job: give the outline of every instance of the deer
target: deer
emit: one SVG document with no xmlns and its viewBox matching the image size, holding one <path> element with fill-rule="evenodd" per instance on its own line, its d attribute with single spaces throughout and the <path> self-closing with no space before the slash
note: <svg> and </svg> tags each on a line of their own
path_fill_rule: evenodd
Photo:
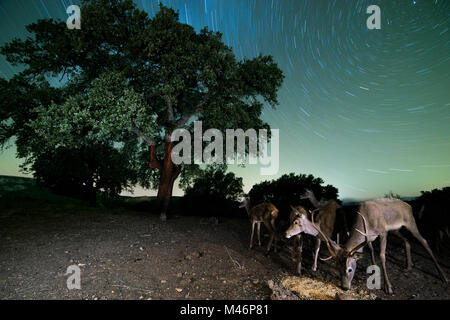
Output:
<svg viewBox="0 0 450 320">
<path fill-rule="evenodd" d="M 328 200 L 321 199 L 321 201 L 318 201 L 314 194 L 311 190 L 307 189 L 306 189 L 304 194 L 300 196 L 300 199 L 305 200 L 303 199 L 308 199 L 316 209 L 318 209 L 322 208 L 326 205 L 328 201 L 332 201 L 330 200 L 326 201 Z"/>
<path fill-rule="evenodd" d="M 253 240 L 255 225 L 257 226 L 258 245 L 261 246 L 260 233 L 260 226 L 263 222 L 270 235 L 270 239 L 266 251 L 267 255 L 268 254 L 274 241 L 276 234 L 276 229 L 275 222 L 278 216 L 279 211 L 273 204 L 269 203 L 262 203 L 252 207 L 250 207 L 250 197 L 243 197 L 239 208 L 245 208 L 250 219 L 252 227 L 249 249 L 253 249 Z M 276 253 L 276 247 L 274 243 L 274 250 Z"/>
<path fill-rule="evenodd" d="M 303 238 L 302 238 L 300 233 L 296 234 L 285 238 L 289 238 L 294 237 L 294 244 L 293 248 L 289 248 L 291 252 L 291 254 L 293 261 L 297 263 L 297 265 L 296 270 L 298 275 L 301 275 L 302 263 L 302 254 Z M 302 215 L 307 215 L 307 212 L 305 208 L 301 206 L 298 206 L 294 208 L 297 210 L 291 210 L 290 217 L 289 216 L 290 221 L 290 225 L 292 225 L 296 219 Z"/>
<path fill-rule="evenodd" d="M 332 199 L 328 200 L 322 199 L 319 202 L 316 198 L 312 190 L 306 189 L 304 194 L 299 197 L 303 200 L 307 198 L 316 209 L 323 210 L 334 211 L 334 218 L 337 210 L 342 208 L 342 206 Z M 342 215 L 343 221 L 345 232 L 348 236 L 349 235 L 345 214 Z M 337 241 L 339 244 L 339 233 L 337 233 Z"/>
<path fill-rule="evenodd" d="M 365 201 L 360 205 L 354 226 L 349 239 L 346 244 L 342 247 L 329 238 L 314 222 L 313 217 L 311 224 L 321 235 L 325 241 L 331 256 L 321 260 L 335 259 L 336 267 L 340 273 L 341 287 L 345 290 L 350 289 L 352 280 L 356 271 L 357 261 L 362 258 L 364 245 L 372 243 L 378 236 L 380 239 L 380 257 L 384 280 L 384 291 L 389 295 L 393 294 L 393 290 L 387 274 L 385 252 L 386 254 L 387 238 L 388 232 L 392 232 L 404 241 L 406 254 L 407 266 L 407 270 L 411 270 L 413 265 L 411 257 L 410 246 L 409 242 L 399 231 L 403 226 L 418 240 L 430 255 L 443 282 L 448 285 L 448 280 L 438 263 L 426 240 L 421 235 L 415 222 L 411 206 L 402 200 L 389 198 L 380 199 Z M 376 265 L 372 246 L 370 247 L 372 254 L 372 263 Z M 360 230 L 364 227 L 364 231 Z"/>
<path fill-rule="evenodd" d="M 295 236 L 294 248 L 297 249 L 297 266 L 297 274 L 301 274 L 301 250 L 302 243 L 300 234 L 303 233 L 311 235 L 315 237 L 315 247 L 313 253 L 314 262 L 312 267 L 312 271 L 317 271 L 317 262 L 319 254 L 321 242 L 321 238 L 318 231 L 314 228 L 308 218 L 306 210 L 301 206 L 295 207 L 291 206 L 292 211 L 290 216 L 291 220 L 291 224 L 285 233 L 285 237 L 289 239 L 293 236 Z M 323 232 L 325 232 L 330 238 L 333 232 L 336 215 L 336 206 L 333 205 L 333 201 L 322 209 L 316 209 L 310 213 L 312 217 L 316 211 L 319 211 L 318 216 L 318 224 Z M 301 247 L 298 249 L 296 248 L 297 244 Z"/>
</svg>

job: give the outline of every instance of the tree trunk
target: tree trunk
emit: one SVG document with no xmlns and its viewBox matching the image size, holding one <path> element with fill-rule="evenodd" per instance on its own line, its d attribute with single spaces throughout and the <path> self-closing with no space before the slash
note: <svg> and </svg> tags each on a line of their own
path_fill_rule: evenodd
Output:
<svg viewBox="0 0 450 320">
<path fill-rule="evenodd" d="M 165 221 L 167 217 L 167 212 L 172 194 L 173 187 L 175 179 L 174 180 L 173 172 L 166 170 L 161 171 L 161 176 L 158 190 L 157 201 L 157 207 L 160 213 L 160 220 Z"/>
<path fill-rule="evenodd" d="M 178 177 L 180 173 L 180 167 L 174 165 L 171 158 L 171 154 L 174 143 L 168 138 L 166 138 L 164 154 L 166 154 L 162 163 L 156 158 L 156 146 L 154 145 L 150 146 L 150 167 L 159 169 L 160 173 L 160 178 L 157 197 L 156 207 L 160 214 L 160 220 L 165 221 L 167 217 L 167 213 L 169 205 L 172 195 L 173 186 L 175 181 Z"/>
</svg>

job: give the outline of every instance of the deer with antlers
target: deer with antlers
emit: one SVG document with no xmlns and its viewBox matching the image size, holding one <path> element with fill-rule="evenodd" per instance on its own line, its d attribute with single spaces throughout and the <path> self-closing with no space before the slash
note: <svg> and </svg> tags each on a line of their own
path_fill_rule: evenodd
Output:
<svg viewBox="0 0 450 320">
<path fill-rule="evenodd" d="M 338 204 L 336 200 L 332 199 L 327 200 L 321 198 L 319 202 L 312 191 L 307 188 L 304 193 L 299 198 L 303 200 L 308 199 L 315 208 L 319 210 L 323 210 L 327 211 L 326 215 L 334 218 L 333 224 L 336 219 L 336 214 L 337 210 L 343 207 L 339 204 Z M 349 236 L 346 219 L 345 212 L 341 212 L 342 222 L 338 224 L 342 227 L 344 232 Z M 337 241 L 339 244 L 339 238 L 340 234 L 338 231 L 337 236 Z"/>
<path fill-rule="evenodd" d="M 271 247 L 274 240 L 276 236 L 276 231 L 275 222 L 278 216 L 279 211 L 273 204 L 269 203 L 262 203 L 252 207 L 250 207 L 250 197 L 243 197 L 239 208 L 245 208 L 252 224 L 252 228 L 249 248 L 252 249 L 253 245 L 253 238 L 254 234 L 255 226 L 257 226 L 257 231 L 258 243 L 261 247 L 260 232 L 260 226 L 263 222 L 270 235 L 270 239 L 267 248 L 266 252 L 269 253 Z M 276 247 L 274 243 L 274 249 L 276 253 Z"/>
<path fill-rule="evenodd" d="M 311 224 L 321 235 L 326 242 L 329 251 L 331 255 L 329 258 L 323 260 L 334 258 L 341 278 L 341 285 L 343 289 L 349 289 L 355 273 L 357 260 L 362 257 L 362 250 L 365 245 L 369 244 L 380 236 L 380 256 L 384 279 L 384 289 L 387 294 L 393 294 L 392 286 L 388 278 L 386 267 L 386 260 L 385 256 L 387 241 L 387 234 L 391 231 L 402 239 L 405 244 L 407 263 L 407 270 L 412 269 L 412 262 L 410 250 L 410 245 L 407 239 L 400 234 L 399 229 L 405 227 L 424 247 L 431 257 L 444 283 L 449 283 L 431 250 L 427 242 L 419 232 L 414 219 L 411 206 L 403 201 L 396 199 L 379 199 L 364 202 L 360 205 L 354 228 L 347 243 L 342 247 L 337 244 L 333 241 L 313 222 Z M 370 246 L 372 250 L 372 262 L 375 264 L 373 252 L 373 248 Z M 364 232 L 360 230 L 364 228 Z"/>
<path fill-rule="evenodd" d="M 297 252 L 295 257 L 297 262 L 297 270 L 298 274 L 301 274 L 301 248 L 302 244 L 301 239 L 301 233 L 305 233 L 316 237 L 315 246 L 313 253 L 314 262 L 312 268 L 313 272 L 317 270 L 317 263 L 321 242 L 321 238 L 318 231 L 314 227 L 308 219 L 307 211 L 301 206 L 293 207 L 291 206 L 292 211 L 290 216 L 291 220 L 291 225 L 285 233 L 286 238 L 296 237 L 294 240 L 294 248 Z M 331 205 L 321 210 L 317 209 L 310 213 L 312 215 L 319 210 L 317 218 L 318 224 L 323 232 L 329 237 L 332 235 L 336 216 L 336 207 Z"/>
</svg>

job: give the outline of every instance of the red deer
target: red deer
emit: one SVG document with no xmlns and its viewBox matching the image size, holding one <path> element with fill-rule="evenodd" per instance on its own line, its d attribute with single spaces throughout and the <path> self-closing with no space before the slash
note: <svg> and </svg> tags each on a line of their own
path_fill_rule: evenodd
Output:
<svg viewBox="0 0 450 320">
<path fill-rule="evenodd" d="M 278 216 L 279 211 L 273 204 L 269 203 L 264 203 L 256 205 L 257 206 L 250 207 L 250 197 L 244 197 L 241 203 L 240 208 L 246 208 L 249 217 L 252 225 L 252 228 L 249 248 L 252 249 L 253 245 L 253 240 L 255 225 L 257 225 L 257 229 L 258 243 L 261 247 L 260 232 L 260 226 L 263 222 L 270 235 L 270 239 L 267 248 L 266 252 L 268 253 L 276 236 L 276 231 L 275 222 Z M 274 243 L 274 249 L 276 253 L 276 247 Z"/>
</svg>

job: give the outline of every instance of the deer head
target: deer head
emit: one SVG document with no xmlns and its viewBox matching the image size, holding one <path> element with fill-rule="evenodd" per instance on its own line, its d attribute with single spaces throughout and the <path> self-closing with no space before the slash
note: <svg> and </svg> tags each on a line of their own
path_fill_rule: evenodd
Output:
<svg viewBox="0 0 450 320">
<path fill-rule="evenodd" d="M 341 287 L 345 290 L 350 289 L 351 285 L 356 269 L 357 265 L 357 261 L 362 258 L 363 254 L 359 252 L 367 243 L 367 227 L 366 223 L 365 218 L 361 215 L 363 217 L 364 225 L 366 232 L 366 240 L 359 244 L 349 251 L 343 248 L 333 241 L 334 240 L 329 239 L 327 235 L 322 232 L 318 226 L 314 222 L 313 216 L 312 218 L 312 225 L 320 234 L 325 241 L 331 256 L 325 259 L 320 259 L 324 261 L 333 258 L 335 259 L 336 267 L 339 273 L 341 282 Z M 361 231 L 355 230 L 361 233 Z"/>
<path fill-rule="evenodd" d="M 250 210 L 250 197 L 248 196 L 244 196 L 243 198 L 242 196 L 239 206 L 239 208 L 245 208 L 248 214 L 249 214 Z"/>
<path fill-rule="evenodd" d="M 313 235 L 317 235 L 318 234 L 317 230 L 313 227 L 310 221 L 308 220 L 307 213 L 305 210 L 300 211 L 292 206 L 291 207 L 292 210 L 291 214 L 291 218 L 293 214 L 295 217 L 287 231 L 285 233 L 285 237 L 290 239 L 293 235 L 294 236 L 303 232 L 309 234 Z M 311 211 L 310 214 L 312 214 Z"/>
<path fill-rule="evenodd" d="M 248 197 L 243 196 L 240 201 L 239 208 L 244 208 L 248 205 L 250 201 L 250 197 L 246 196 Z"/>
<path fill-rule="evenodd" d="M 310 198 L 314 197 L 314 193 L 311 190 L 307 189 L 306 189 L 304 194 L 300 196 L 300 199 L 310 199 Z"/>
</svg>

